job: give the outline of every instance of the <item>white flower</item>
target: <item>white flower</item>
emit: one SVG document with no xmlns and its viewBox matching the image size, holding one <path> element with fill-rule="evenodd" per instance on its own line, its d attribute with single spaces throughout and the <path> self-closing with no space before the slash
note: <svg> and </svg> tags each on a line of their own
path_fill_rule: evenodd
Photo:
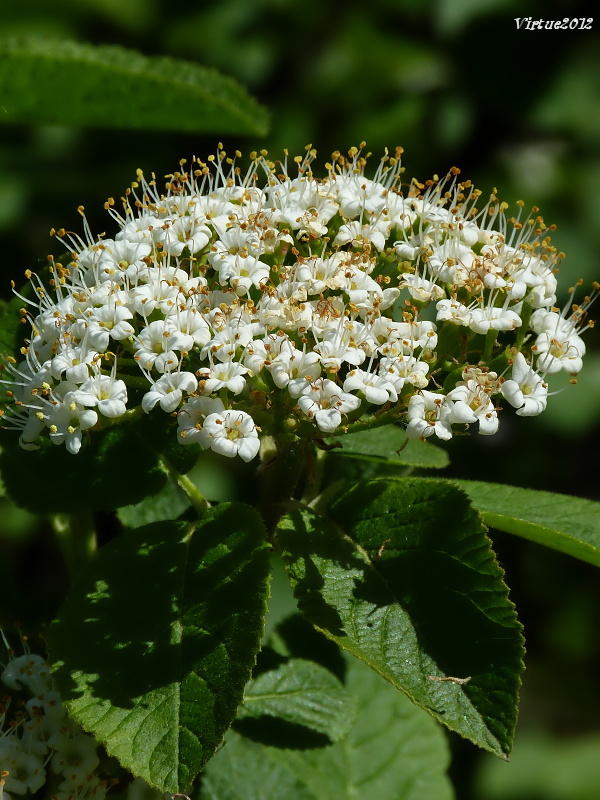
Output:
<svg viewBox="0 0 600 800">
<path fill-rule="evenodd" d="M 326 433 L 333 433 L 341 423 L 343 414 L 356 410 L 360 405 L 360 399 L 355 396 L 345 392 L 332 380 L 320 378 L 306 388 L 298 400 L 298 406 L 310 419 L 315 421 L 320 430 Z"/>
<path fill-rule="evenodd" d="M 202 424 L 205 418 L 212 414 L 219 414 L 225 410 L 223 402 L 218 398 L 213 398 L 201 396 L 192 396 L 186 401 L 177 415 L 178 425 L 177 436 L 180 444 L 190 444 L 204 441 L 202 431 Z"/>
<path fill-rule="evenodd" d="M 71 391 L 66 393 L 62 401 L 53 406 L 46 418 L 46 424 L 49 429 L 50 439 L 56 444 L 65 443 L 67 450 L 74 455 L 80 450 L 82 441 L 82 432 L 94 426 L 98 420 L 98 416 L 96 412 L 86 407 L 75 399 L 75 393 Z"/>
<path fill-rule="evenodd" d="M 580 371 L 585 348 L 580 335 L 589 325 L 587 311 L 600 287 L 580 303 L 554 309 L 558 256 L 540 217 L 509 216 L 495 195 L 476 206 L 481 193 L 453 169 L 446 177 L 421 183 L 403 179 L 399 153 L 385 153 L 373 177 L 365 177 L 366 154 L 354 147 L 345 155 L 333 153 L 322 179 L 313 172 L 314 151 L 309 147 L 303 157 L 272 162 L 260 154 L 245 171 L 219 148 L 218 158 L 196 159 L 169 182 L 164 193 L 141 174 L 119 213 L 111 200 L 106 207 L 118 228 L 115 239 L 95 238 L 85 220 L 83 236 L 60 230 L 56 235 L 72 258 L 49 263 L 52 279 L 46 287 L 34 273 L 27 273 L 32 289 L 21 296 L 32 328 L 21 359 L 5 363 L 4 426 L 19 431 L 22 448 L 35 449 L 43 436 L 75 453 L 98 417 L 120 418 L 133 398 L 148 412 L 158 404 L 167 413 L 177 413 L 179 443 L 195 443 L 244 458 L 253 457 L 259 431 L 247 415 L 259 407 L 266 435 L 274 435 L 281 419 L 299 436 L 311 435 L 305 416 L 323 433 L 333 433 L 347 414 L 357 418 L 372 405 L 396 404 L 393 413 L 408 416 L 409 436 L 450 438 L 454 422 L 479 423 L 480 433 L 494 433 L 499 418 L 490 398 L 501 392 L 522 417 L 538 413 L 546 403 L 545 376 L 563 370 L 573 375 Z M 501 384 L 487 362 L 506 349 L 526 347 L 532 367 L 517 356 L 511 379 Z M 458 367 L 464 381 L 448 394 L 446 377 Z M 239 423 L 222 426 L 232 413 Z M 112 362 L 110 376 L 101 366 Z"/>
<path fill-rule="evenodd" d="M 314 352 L 305 353 L 294 348 L 289 348 L 282 350 L 268 366 L 275 384 L 279 388 L 287 388 L 292 398 L 298 398 L 311 382 L 315 381 L 321 375 L 321 369 L 319 355 Z"/>
<path fill-rule="evenodd" d="M 354 369 L 349 372 L 344 382 L 343 386 L 344 392 L 349 392 L 357 390 L 361 391 L 365 396 L 367 401 L 373 404 L 382 405 L 388 402 L 396 402 L 398 398 L 394 384 L 381 374 L 376 374 L 359 369 Z"/>
<path fill-rule="evenodd" d="M 44 784 L 46 780 L 46 774 L 44 768 L 44 760 L 39 756 L 30 753 L 24 752 L 17 741 L 2 738 L 0 742 L 0 772 L 7 772 L 5 780 L 7 790 L 19 795 L 37 792 Z"/>
<path fill-rule="evenodd" d="M 452 431 L 450 418 L 451 412 L 451 405 L 444 396 L 430 391 L 423 390 L 410 398 L 408 409 L 409 423 L 406 430 L 407 438 L 425 438 L 435 434 L 439 439 L 446 440 L 452 438 Z"/>
<path fill-rule="evenodd" d="M 444 289 L 432 281 L 414 274 L 404 274 L 401 287 L 407 286 L 411 297 L 421 302 L 434 301 L 439 301 L 445 294 Z"/>
<path fill-rule="evenodd" d="M 512 406 L 517 409 L 517 415 L 524 416 L 534 416 L 543 412 L 546 408 L 548 391 L 548 386 L 527 362 L 523 354 L 519 352 L 514 358 L 512 369 L 512 378 L 503 382 L 500 389 L 501 393 Z"/>
<path fill-rule="evenodd" d="M 471 310 L 466 306 L 454 299 L 442 299 L 436 305 L 437 314 L 436 317 L 437 321 L 449 321 L 457 325 L 468 327 L 471 321 Z"/>
<path fill-rule="evenodd" d="M 170 373 L 166 372 L 163 376 L 153 383 L 150 391 L 145 394 L 142 400 L 142 408 L 147 414 L 158 403 L 163 411 L 171 413 L 177 409 L 183 398 L 183 392 L 190 393 L 194 392 L 198 386 L 198 381 L 194 374 L 187 372 L 180 372 Z"/>
<path fill-rule="evenodd" d="M 456 387 L 447 394 L 447 400 L 452 402 L 449 420 L 452 423 L 461 423 L 470 424 L 479 421 L 479 434 L 490 435 L 496 433 L 498 428 L 498 420 L 497 413 L 484 385 L 476 380 L 471 379 Z"/>
<path fill-rule="evenodd" d="M 250 415 L 244 412 L 230 409 L 222 412 L 208 415 L 204 421 L 203 427 L 198 439 L 199 443 L 205 448 L 210 447 L 213 451 L 228 457 L 240 456 L 244 461 L 249 462 L 257 455 L 260 447 L 260 442 L 254 421 Z"/>
<path fill-rule="evenodd" d="M 361 224 L 357 219 L 341 226 L 334 240 L 334 245 L 342 245 L 350 243 L 355 247 L 361 247 L 364 242 L 370 242 L 380 251 L 384 249 L 385 245 L 385 235 L 379 228 L 375 221 L 365 225 Z"/>
<path fill-rule="evenodd" d="M 365 326 L 357 322 L 352 323 L 348 322 L 342 327 L 338 324 L 335 329 L 326 330 L 323 340 L 314 346 L 314 351 L 319 354 L 324 368 L 334 371 L 341 369 L 342 361 L 357 367 L 363 363 L 368 354 L 372 354 L 376 343 Z"/>
<path fill-rule="evenodd" d="M 55 356 L 52 360 L 51 365 L 51 369 L 52 377 L 59 380 L 64 373 L 66 380 L 76 384 L 81 384 L 89 377 L 90 373 L 89 367 L 97 356 L 98 352 L 80 346 L 76 347 L 65 345 Z"/>
<path fill-rule="evenodd" d="M 406 355 L 399 355 L 401 356 L 391 358 L 385 357 L 381 358 L 378 370 L 381 375 L 394 386 L 396 392 L 401 392 L 406 383 L 420 389 L 426 388 L 429 381 L 427 374 L 431 365 L 419 360 L 415 357 Z"/>
<path fill-rule="evenodd" d="M 5 686 L 13 691 L 17 691 L 24 687 L 28 689 L 33 695 L 44 694 L 51 688 L 50 670 L 47 662 L 40 655 L 27 653 L 20 656 L 10 658 L 0 677 Z"/>
<path fill-rule="evenodd" d="M 475 308 L 470 312 L 469 327 L 475 332 L 481 334 L 487 334 L 489 330 L 504 331 L 508 331 L 513 330 L 521 326 L 522 322 L 520 316 L 515 312 L 507 308 L 488 305 L 481 308 Z"/>
<path fill-rule="evenodd" d="M 539 334 L 532 349 L 537 355 L 537 367 L 547 374 L 554 374 L 563 370 L 572 375 L 579 373 L 584 365 L 582 360 L 586 350 L 585 345 L 582 339 L 572 331 L 563 331 L 557 330 L 555 334 L 544 332 Z"/>
<path fill-rule="evenodd" d="M 198 371 L 199 389 L 204 394 L 211 394 L 218 391 L 224 387 L 236 395 L 243 391 L 246 381 L 244 376 L 249 370 L 237 361 L 222 361 L 208 368 L 203 368 Z"/>
<path fill-rule="evenodd" d="M 53 770 L 58 773 L 62 773 L 66 779 L 76 784 L 83 784 L 100 763 L 96 751 L 97 743 L 93 736 L 82 733 L 63 739 L 56 748 L 51 762 Z"/>
<path fill-rule="evenodd" d="M 211 238 L 211 231 L 207 226 L 194 217 L 182 215 L 178 217 L 162 219 L 159 226 L 153 230 L 154 241 L 161 243 L 165 252 L 179 256 L 186 247 L 191 254 L 197 253 L 207 245 Z"/>
<path fill-rule="evenodd" d="M 132 325 L 127 321 L 133 317 L 133 313 L 125 306 L 107 304 L 98 308 L 89 309 L 84 312 L 82 318 L 73 325 L 73 332 L 80 339 L 85 341 L 87 346 L 99 352 L 104 352 L 108 347 L 111 338 L 117 341 L 122 340 L 134 335 L 135 331 Z"/>
<path fill-rule="evenodd" d="M 179 363 L 179 359 L 175 351 L 183 350 L 188 338 L 179 331 L 169 319 L 152 321 L 141 331 L 134 344 L 136 351 L 135 357 L 143 368 L 150 370 L 154 367 L 158 372 L 162 373 L 175 370 Z"/>
<path fill-rule="evenodd" d="M 306 286 L 306 293 L 310 295 L 323 293 L 329 289 L 337 290 L 345 285 L 345 268 L 350 263 L 349 255 L 341 250 L 325 258 L 316 256 L 300 259 L 295 266 L 294 273 L 294 280 Z"/>
<path fill-rule="evenodd" d="M 79 388 L 71 393 L 72 398 L 75 402 L 88 407 L 96 407 L 101 414 L 108 418 L 117 418 L 125 414 L 127 401 L 127 388 L 123 380 L 117 380 L 115 376 L 116 371 L 113 367 L 112 375 L 103 375 L 97 372 L 86 380 Z"/>
</svg>

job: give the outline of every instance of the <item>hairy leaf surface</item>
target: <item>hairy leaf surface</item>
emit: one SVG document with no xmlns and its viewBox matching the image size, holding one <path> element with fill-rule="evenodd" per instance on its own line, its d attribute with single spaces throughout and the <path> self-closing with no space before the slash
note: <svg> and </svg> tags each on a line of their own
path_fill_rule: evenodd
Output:
<svg viewBox="0 0 600 800">
<path fill-rule="evenodd" d="M 137 52 L 114 46 L 95 46 L 73 42 L 32 38 L 12 38 L 0 41 L 0 85 L 4 121 L 46 123 L 90 127 L 213 132 L 218 133 L 264 135 L 268 128 L 267 113 L 235 80 L 203 66 L 166 57 L 146 57 Z"/>
<path fill-rule="evenodd" d="M 59 688 L 71 715 L 131 771 L 165 792 L 184 791 L 214 752 L 235 715 L 254 663 L 262 634 L 267 592 L 268 557 L 262 521 L 253 509 L 242 504 L 224 504 L 212 510 L 196 525 L 168 522 L 157 523 L 129 532 L 105 545 L 72 590 L 50 632 L 50 654 Z"/>
<path fill-rule="evenodd" d="M 276 717 L 292 724 L 302 726 L 326 735 L 331 742 L 337 741 L 346 733 L 354 718 L 354 705 L 350 696 L 341 683 L 330 671 L 315 663 L 304 659 L 291 659 L 276 669 L 267 671 L 251 681 L 246 688 L 244 702 L 238 713 L 238 719 L 257 718 L 264 716 Z"/>
<path fill-rule="evenodd" d="M 523 651 L 521 629 L 484 527 L 462 490 L 446 481 L 423 479 L 369 480 L 355 485 L 335 499 L 330 508 L 331 522 L 307 509 L 294 510 L 280 525 L 279 537 L 300 608 L 316 627 L 369 665 L 450 728 L 493 753 L 506 756 L 510 751 L 516 718 L 517 696 Z"/>
<path fill-rule="evenodd" d="M 329 800 L 453 800 L 453 791 L 445 772 L 449 759 L 448 748 L 442 731 L 429 716 L 363 664 L 356 660 L 348 666 L 346 686 L 358 707 L 357 719 L 349 732 L 337 743 L 329 747 L 299 751 L 261 746 L 232 732 L 227 735 L 225 746 L 208 765 L 203 777 L 200 800 Z"/>
</svg>

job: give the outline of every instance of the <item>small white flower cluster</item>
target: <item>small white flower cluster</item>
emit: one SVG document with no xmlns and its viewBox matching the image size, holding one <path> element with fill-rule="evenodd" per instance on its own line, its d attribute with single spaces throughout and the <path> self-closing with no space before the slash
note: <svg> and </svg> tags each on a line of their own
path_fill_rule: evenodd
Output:
<svg viewBox="0 0 600 800">
<path fill-rule="evenodd" d="M 297 175 L 291 176 L 287 161 L 271 163 L 264 154 L 253 154 L 250 168 L 245 173 L 223 152 L 169 177 L 164 195 L 140 174 L 124 199 L 122 215 L 111 198 L 105 206 L 120 227 L 114 239 L 92 236 L 84 217 L 85 239 L 62 231 L 54 232 L 71 252 L 63 264 L 50 259 L 51 291 L 28 272 L 37 300 L 26 299 L 32 332 L 20 362 L 9 358 L 6 427 L 19 428 L 22 447 L 34 449 L 43 435 L 77 454 L 86 430 L 103 428 L 127 417 L 128 404 L 176 416 L 179 443 L 196 443 L 226 456 L 251 460 L 259 453 L 259 431 L 318 438 L 344 432 L 360 416 L 374 413 L 407 423 L 407 436 L 450 438 L 453 425 L 478 423 L 481 434 L 492 434 L 498 429 L 497 402 L 503 398 L 523 416 L 538 414 L 547 406 L 547 376 L 563 370 L 572 376 L 581 371 L 589 297 L 579 306 L 555 309 L 558 255 L 535 208 L 527 218 L 506 216 L 506 207 L 493 194 L 481 210 L 475 207 L 481 193 L 453 169 L 444 180 L 401 185 L 400 151 L 383 157 L 372 179 L 365 177 L 366 158 L 354 147 L 347 157 L 335 152 L 322 179 L 312 174 L 313 150 L 295 159 Z"/>
<path fill-rule="evenodd" d="M 52 800 L 104 800 L 108 783 L 94 774 L 100 762 L 96 751 L 97 743 L 93 736 L 84 733 L 81 727 L 68 718 L 60 696 L 53 685 L 48 664 L 41 656 L 29 652 L 27 646 L 23 655 L 15 656 L 2 634 L 8 655 L 8 661 L 0 675 L 0 684 L 16 694 L 12 697 L 5 693 L 0 700 L 0 800 L 11 800 L 12 796 L 34 793 L 47 783 L 52 787 Z"/>
</svg>

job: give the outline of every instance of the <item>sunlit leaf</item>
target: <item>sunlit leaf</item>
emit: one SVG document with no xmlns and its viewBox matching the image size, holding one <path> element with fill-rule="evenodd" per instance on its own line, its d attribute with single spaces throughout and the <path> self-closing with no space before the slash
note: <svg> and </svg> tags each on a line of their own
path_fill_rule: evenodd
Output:
<svg viewBox="0 0 600 800">
<path fill-rule="evenodd" d="M 202 65 L 164 57 L 147 57 L 137 52 L 114 46 L 95 46 L 68 41 L 12 38 L 0 42 L 0 86 L 3 119 L 12 122 L 55 123 L 72 126 L 182 131 L 202 131 L 218 133 L 264 135 L 268 127 L 267 112 L 234 80 Z"/>
<path fill-rule="evenodd" d="M 361 481 L 333 500 L 329 510 L 333 523 L 306 508 L 292 511 L 280 524 L 279 538 L 301 611 L 319 630 L 372 667 L 448 727 L 499 756 L 509 754 L 516 720 L 517 696 L 523 653 L 521 630 L 483 525 L 462 491 L 448 482 L 424 479 Z"/>
<path fill-rule="evenodd" d="M 499 484 L 474 481 L 456 481 L 470 497 L 473 504 L 481 513 L 486 524 L 499 530 L 514 534 L 570 555 L 600 567 L 600 503 L 577 497 Z"/>
<path fill-rule="evenodd" d="M 332 746 L 301 751 L 261 746 L 234 733 L 228 734 L 225 746 L 208 765 L 203 777 L 199 800 L 329 800 L 453 800 L 453 791 L 445 772 L 449 759 L 448 748 L 442 731 L 431 718 L 362 663 L 355 661 L 348 665 L 346 687 L 359 708 L 355 723 L 344 738 Z"/>
<path fill-rule="evenodd" d="M 331 438 L 330 443 L 335 443 L 336 447 L 331 452 L 335 454 L 392 464 L 424 468 L 445 468 L 449 463 L 448 454 L 441 448 L 427 442 L 407 438 L 403 429 L 393 425 L 386 425 L 374 429 Z"/>
<path fill-rule="evenodd" d="M 313 662 L 302 659 L 291 659 L 278 667 L 261 674 L 248 684 L 237 719 L 258 718 L 265 716 L 276 717 L 292 724 L 302 726 L 326 735 L 331 742 L 339 740 L 347 731 L 353 720 L 354 710 L 352 700 L 339 680 L 328 670 Z"/>
<path fill-rule="evenodd" d="M 171 522 L 156 523 L 127 533 L 105 546 L 75 584 L 50 631 L 50 654 L 60 692 L 73 718 L 89 731 L 128 769 L 163 791 L 184 791 L 214 752 L 235 715 L 259 648 L 266 606 L 268 563 L 262 520 L 251 507 L 240 504 L 224 504 L 210 511 L 196 526 Z"/>
</svg>

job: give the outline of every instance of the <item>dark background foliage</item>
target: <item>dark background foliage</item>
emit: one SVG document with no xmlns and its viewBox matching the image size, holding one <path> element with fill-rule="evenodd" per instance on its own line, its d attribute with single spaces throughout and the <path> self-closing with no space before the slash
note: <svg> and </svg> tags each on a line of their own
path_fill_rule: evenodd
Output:
<svg viewBox="0 0 600 800">
<path fill-rule="evenodd" d="M 517 30 L 515 16 L 550 19 L 587 17 L 590 11 L 581 1 L 443 0 L 426 3 L 415 0 L 345 0 L 209 0 L 181 5 L 161 0 L 27 0 L 2 6 L 1 36 L 36 35 L 96 44 L 117 44 L 149 55 L 169 55 L 211 66 L 235 77 L 271 111 L 272 127 L 268 137 L 224 140 L 226 150 L 267 148 L 277 158 L 285 147 L 294 155 L 311 142 L 323 158 L 365 140 L 375 160 L 385 147 L 404 146 L 407 175 L 425 179 L 456 165 L 486 193 L 496 186 L 502 199 L 539 205 L 546 221 L 559 225 L 553 242 L 568 255 L 561 270 L 561 286 L 600 278 L 597 254 L 600 243 L 600 22 L 593 20 L 591 30 Z M 508 767 L 453 739 L 458 797 L 482 800 L 582 800 L 598 796 L 587 753 L 600 738 L 598 670 L 600 666 L 598 574 L 593 568 L 526 542 L 499 535 L 493 538 L 528 636 L 529 656 L 515 759 Z M 69 108 L 64 109 L 65 126 L 3 124 L 0 97 L 0 186 L 1 294 L 10 295 L 9 280 L 43 264 L 47 253 L 61 254 L 59 244 L 46 235 L 51 227 L 81 230 L 77 206 L 84 204 L 93 232 L 111 231 L 111 222 L 102 209 L 105 198 L 121 194 L 140 168 L 159 177 L 175 169 L 180 158 L 216 152 L 216 136 L 112 129 L 109 118 L 105 129 L 82 130 L 68 126 Z M 600 500 L 594 454 L 600 446 L 600 357 L 597 331 L 587 332 L 589 352 L 579 384 L 552 398 L 549 410 L 537 420 L 503 414 L 499 435 L 451 441 L 452 474 L 574 494 Z M 29 517 L 3 500 L 1 580 L 17 616 L 32 619 L 52 617 L 65 580 L 46 532 Z M 565 775 L 572 773 L 564 794 L 554 772 L 557 759 Z M 231 466 L 222 466 L 221 492 L 227 496 Z M 57 491 L 69 492 L 56 475 Z"/>
</svg>

